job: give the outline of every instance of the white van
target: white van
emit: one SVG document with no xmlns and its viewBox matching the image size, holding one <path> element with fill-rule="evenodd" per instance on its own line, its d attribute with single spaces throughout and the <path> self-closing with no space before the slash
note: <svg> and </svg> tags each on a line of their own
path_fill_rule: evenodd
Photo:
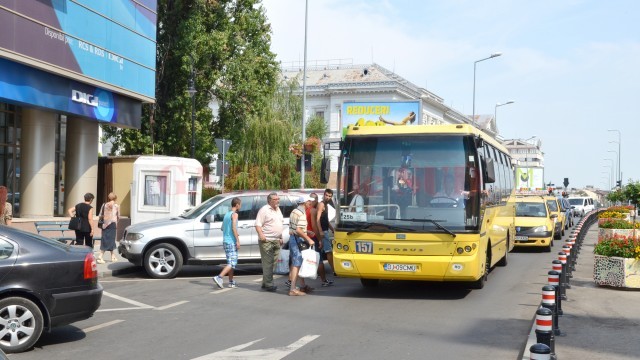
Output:
<svg viewBox="0 0 640 360">
<path fill-rule="evenodd" d="M 589 197 L 571 197 L 567 199 L 569 203 L 573 209 L 574 216 L 579 216 L 581 217 L 595 208 L 593 199 Z"/>
</svg>

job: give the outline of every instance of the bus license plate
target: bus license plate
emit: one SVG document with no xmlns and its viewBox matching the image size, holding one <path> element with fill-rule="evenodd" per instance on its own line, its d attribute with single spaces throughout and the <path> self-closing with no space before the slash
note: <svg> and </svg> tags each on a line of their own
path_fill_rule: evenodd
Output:
<svg viewBox="0 0 640 360">
<path fill-rule="evenodd" d="M 388 263 L 384 264 L 384 270 L 386 271 L 407 272 L 416 272 L 417 270 L 417 265 L 413 264 L 395 264 Z"/>
<path fill-rule="evenodd" d="M 515 236 L 515 240 L 518 241 L 527 241 L 529 240 L 528 236 Z"/>
<path fill-rule="evenodd" d="M 365 253 L 372 254 L 373 252 L 373 246 L 372 242 L 360 241 L 356 241 L 355 243 L 356 253 Z"/>
</svg>

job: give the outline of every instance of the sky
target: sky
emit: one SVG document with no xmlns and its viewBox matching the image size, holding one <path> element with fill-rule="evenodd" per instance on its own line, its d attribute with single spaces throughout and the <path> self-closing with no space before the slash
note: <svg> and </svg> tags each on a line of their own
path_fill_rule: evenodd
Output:
<svg viewBox="0 0 640 360">
<path fill-rule="evenodd" d="M 467 1 L 462 0 L 308 0 L 307 61 L 345 59 L 354 64 L 378 64 L 443 98 L 446 104 L 466 114 L 472 114 L 474 62 L 499 51 L 502 56 L 476 63 L 475 114 L 492 114 L 497 111 L 497 124 L 500 135 L 506 139 L 535 137 L 541 140 L 545 159 L 545 181 L 561 186 L 564 178 L 569 178 L 569 187 L 581 188 L 589 186 L 607 190 L 618 177 L 618 157 L 624 183 L 640 180 L 640 161 L 636 161 L 636 154 L 640 154 L 640 1 L 630 0 L 542 0 L 538 1 L 508 0 Z M 272 29 L 272 50 L 283 63 L 304 60 L 305 0 L 262 0 Z M 495 108 L 496 104 L 508 101 L 515 103 Z"/>
</svg>

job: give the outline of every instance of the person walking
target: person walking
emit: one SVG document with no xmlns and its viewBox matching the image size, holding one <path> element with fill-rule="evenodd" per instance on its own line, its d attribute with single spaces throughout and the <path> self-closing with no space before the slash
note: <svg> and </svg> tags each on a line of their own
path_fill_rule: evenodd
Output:
<svg viewBox="0 0 640 360">
<path fill-rule="evenodd" d="M 81 229 L 75 231 L 76 237 L 76 245 L 85 245 L 93 249 L 93 237 L 94 233 L 93 226 L 93 217 L 94 213 L 91 204 L 94 199 L 94 195 L 90 193 L 86 193 L 84 196 L 84 203 L 79 203 L 74 207 L 68 209 L 68 214 L 70 217 L 77 216 L 79 219 L 81 225 Z"/>
<path fill-rule="evenodd" d="M 232 209 L 224 216 L 222 224 L 223 240 L 223 245 L 227 261 L 227 265 L 223 269 L 217 276 L 213 277 L 213 280 L 219 288 L 223 288 L 223 277 L 228 274 L 229 280 L 229 288 L 237 288 L 237 283 L 233 280 L 234 270 L 237 264 L 238 258 L 238 252 L 240 248 L 240 242 L 237 228 L 238 218 L 237 212 L 241 207 L 241 199 L 237 197 L 233 197 L 231 203 Z"/>
<path fill-rule="evenodd" d="M 313 247 L 314 242 L 308 234 L 307 227 L 306 208 L 311 208 L 314 199 L 309 196 L 304 197 L 300 196 L 297 201 L 298 207 L 291 212 L 289 223 L 289 243 L 291 264 L 290 273 L 290 279 L 291 283 L 290 287 L 289 296 L 304 296 L 313 289 L 304 283 L 304 279 L 300 278 L 301 284 L 299 290 L 296 286 L 299 271 L 303 261 L 299 245 L 299 243 L 306 242 Z"/>
<path fill-rule="evenodd" d="M 333 205 L 332 201 L 333 191 L 327 188 L 324 192 L 322 201 L 318 203 L 317 210 L 317 223 L 319 224 L 321 232 L 318 237 L 319 241 L 318 248 L 321 249 L 332 270 L 335 274 L 333 259 L 331 235 L 334 231 L 333 227 L 330 223 L 328 215 L 329 207 Z M 322 286 L 329 286 L 334 283 L 329 279 L 327 284 Z"/>
<path fill-rule="evenodd" d="M 262 207 L 258 212 L 256 219 L 255 226 L 258 236 L 263 272 L 262 288 L 273 293 L 277 290 L 277 286 L 273 285 L 273 268 L 279 256 L 280 247 L 283 245 L 282 235 L 284 227 L 284 221 L 282 213 L 279 207 L 279 198 L 278 194 L 274 192 L 267 195 L 267 204 Z"/>
<path fill-rule="evenodd" d="M 0 186 L 0 224 L 5 225 L 11 225 L 12 221 L 12 204 L 6 200 L 8 200 L 8 189 L 4 186 Z"/>
<path fill-rule="evenodd" d="M 120 206 L 116 203 L 117 195 L 112 192 L 107 195 L 108 202 L 102 205 L 99 216 L 103 217 L 102 238 L 100 245 L 100 254 L 97 260 L 97 262 L 101 264 L 105 263 L 103 257 L 106 251 L 111 252 L 111 262 L 117 262 L 118 260 L 115 253 L 116 247 L 116 239 L 117 225 L 120 214 Z"/>
</svg>

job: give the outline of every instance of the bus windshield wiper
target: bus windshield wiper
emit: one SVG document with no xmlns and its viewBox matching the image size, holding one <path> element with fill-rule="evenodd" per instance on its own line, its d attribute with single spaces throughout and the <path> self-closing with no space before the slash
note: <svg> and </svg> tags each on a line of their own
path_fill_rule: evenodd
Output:
<svg viewBox="0 0 640 360">
<path fill-rule="evenodd" d="M 456 234 L 451 231 L 438 222 L 442 220 L 424 219 L 418 219 L 415 218 L 411 219 L 399 219 L 397 220 L 406 221 L 425 222 L 429 222 L 433 224 L 439 229 L 450 235 L 455 238 Z"/>
<path fill-rule="evenodd" d="M 351 231 L 347 232 L 347 236 L 355 232 L 361 231 L 373 227 L 378 226 L 383 227 L 389 230 L 392 230 L 402 232 L 411 232 L 416 230 L 412 229 L 411 229 L 399 227 L 382 223 L 374 222 L 370 222 L 372 223 L 367 223 L 360 226 Z"/>
</svg>

